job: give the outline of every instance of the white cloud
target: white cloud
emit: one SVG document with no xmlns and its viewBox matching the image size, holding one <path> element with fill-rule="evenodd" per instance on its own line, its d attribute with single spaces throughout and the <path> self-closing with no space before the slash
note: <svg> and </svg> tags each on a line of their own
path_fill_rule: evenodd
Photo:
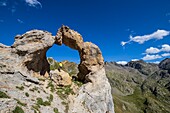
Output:
<svg viewBox="0 0 170 113">
<path fill-rule="evenodd" d="M 161 51 L 157 48 L 151 47 L 145 50 L 147 51 L 144 51 L 148 54 L 152 54 L 159 53 Z"/>
<path fill-rule="evenodd" d="M 142 60 L 153 60 L 158 59 L 163 57 L 159 55 L 147 55 L 143 57 Z"/>
<path fill-rule="evenodd" d="M 161 51 L 168 52 L 170 52 L 170 45 L 166 44 L 165 44 L 163 45 L 162 46 Z"/>
<path fill-rule="evenodd" d="M 139 61 L 139 59 L 133 59 L 130 61 Z"/>
<path fill-rule="evenodd" d="M 121 44 L 123 46 L 127 43 L 129 42 L 126 42 L 122 41 Z"/>
<path fill-rule="evenodd" d="M 131 41 L 136 42 L 140 44 L 144 44 L 143 43 L 152 39 L 157 39 L 158 40 L 162 39 L 166 36 L 170 34 L 170 32 L 165 30 L 160 30 L 158 29 L 157 31 L 153 33 L 148 35 L 138 36 L 132 37 L 130 34 L 130 40 L 126 42 L 122 41 L 121 44 L 123 46 L 128 43 L 133 42 Z"/>
<path fill-rule="evenodd" d="M 18 19 L 16 20 L 21 24 L 25 23 L 21 20 L 19 19 Z"/>
<path fill-rule="evenodd" d="M 156 62 L 152 62 L 150 63 L 158 64 L 161 62 L 159 61 L 154 61 Z"/>
<path fill-rule="evenodd" d="M 40 6 L 42 9 L 42 4 L 37 0 L 25 0 L 25 1 L 29 6 L 34 7 Z"/>
<path fill-rule="evenodd" d="M 146 49 L 144 54 L 154 54 L 162 52 L 170 52 L 170 45 L 166 44 L 161 45 L 161 46 L 160 50 L 159 48 L 151 47 L 147 49 Z"/>
<path fill-rule="evenodd" d="M 165 57 L 170 56 L 170 53 L 165 53 L 161 55 L 161 56 Z"/>
<path fill-rule="evenodd" d="M 116 62 L 117 64 L 126 65 L 127 63 L 127 61 L 120 61 Z"/>
</svg>

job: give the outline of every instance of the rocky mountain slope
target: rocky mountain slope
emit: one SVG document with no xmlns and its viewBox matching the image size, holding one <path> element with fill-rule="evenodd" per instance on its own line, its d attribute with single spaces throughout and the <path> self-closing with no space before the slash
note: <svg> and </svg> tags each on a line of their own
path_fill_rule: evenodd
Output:
<svg viewBox="0 0 170 113">
<path fill-rule="evenodd" d="M 170 59 L 166 58 L 168 59 L 163 60 L 159 65 L 150 63 L 147 63 L 143 61 L 132 61 L 130 62 L 126 65 L 125 66 L 117 64 L 114 62 L 106 62 L 105 65 L 107 76 L 111 84 L 112 88 L 112 94 L 114 98 L 115 108 L 115 112 L 118 113 L 170 113 L 170 106 L 169 108 L 170 100 L 170 75 L 169 71 L 170 69 L 169 65 L 170 63 Z"/>
<path fill-rule="evenodd" d="M 159 64 L 147 63 L 141 60 L 139 61 L 132 61 L 130 62 L 126 65 L 121 65 L 114 62 L 105 62 L 105 67 L 107 75 L 107 76 L 112 87 L 112 94 L 114 98 L 113 99 L 115 107 L 115 113 L 169 113 L 170 111 L 169 102 L 170 104 L 170 78 L 169 69 L 170 59 L 168 58 L 164 60 Z M 64 66 L 65 70 L 69 70 L 78 73 L 78 71 L 74 71 L 77 69 L 77 65 L 71 62 L 69 64 L 68 60 L 63 62 L 67 62 L 69 66 L 68 67 L 66 63 Z M 57 62 L 53 63 L 52 67 L 57 67 Z M 72 66 L 69 65 L 72 64 Z"/>
<path fill-rule="evenodd" d="M 35 30 L 29 31 L 22 35 L 17 35 L 15 38 L 15 43 L 11 46 L 6 46 L 0 43 L 0 113 L 42 113 L 114 113 L 114 106 L 112 97 L 111 92 L 111 87 L 106 76 L 103 57 L 101 52 L 99 48 L 94 44 L 90 42 L 84 42 L 82 36 L 77 32 L 73 30 L 66 26 L 62 26 L 58 31 L 56 36 L 52 36 L 50 32 L 39 30 Z M 80 64 L 76 65 L 72 63 L 67 62 L 63 62 L 64 67 L 60 72 L 57 68 L 57 63 L 50 59 L 47 60 L 46 55 L 47 50 L 55 44 L 60 45 L 64 44 L 69 47 L 78 51 L 80 56 Z M 78 69 L 74 69 L 73 66 L 78 67 Z"/>
</svg>

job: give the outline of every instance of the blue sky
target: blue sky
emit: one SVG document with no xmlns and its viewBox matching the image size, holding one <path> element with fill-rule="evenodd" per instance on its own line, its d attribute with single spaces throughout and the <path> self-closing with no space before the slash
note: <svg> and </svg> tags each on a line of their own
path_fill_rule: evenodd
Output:
<svg viewBox="0 0 170 113">
<path fill-rule="evenodd" d="M 14 37 L 18 34 L 22 34 L 29 30 L 36 29 L 45 30 L 50 32 L 54 35 L 56 34 L 57 30 L 62 24 L 67 25 L 71 28 L 79 32 L 83 37 L 85 41 L 90 41 L 94 43 L 99 46 L 103 54 L 105 61 L 115 61 L 120 63 L 124 63 L 131 60 L 142 59 L 148 62 L 158 62 L 163 59 L 170 56 L 170 37 L 169 33 L 170 29 L 170 0 L 0 0 L 0 43 L 8 45 L 12 45 L 14 41 Z M 47 53 L 47 57 L 52 57 L 59 61 L 64 60 L 71 60 L 69 61 L 79 62 L 79 57 L 78 52 L 69 48 L 65 46 L 60 46 L 54 45 Z"/>
</svg>

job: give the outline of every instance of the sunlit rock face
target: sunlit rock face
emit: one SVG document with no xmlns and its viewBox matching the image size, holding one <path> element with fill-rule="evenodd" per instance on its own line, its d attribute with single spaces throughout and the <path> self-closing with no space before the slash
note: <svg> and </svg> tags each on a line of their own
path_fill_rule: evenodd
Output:
<svg viewBox="0 0 170 113">
<path fill-rule="evenodd" d="M 77 32 L 73 30 L 66 26 L 62 26 L 58 31 L 56 36 L 52 36 L 51 33 L 45 31 L 39 30 L 33 30 L 29 31 L 22 35 L 18 35 L 15 37 L 15 41 L 13 45 L 9 47 L 2 44 L 0 44 L 0 63 L 1 73 L 12 74 L 19 73 L 29 81 L 33 83 L 38 84 L 39 82 L 37 77 L 42 76 L 46 76 L 50 71 L 50 66 L 47 60 L 46 55 L 47 50 L 55 44 L 60 45 L 64 44 L 69 47 L 78 51 L 80 58 L 80 63 L 78 67 L 79 70 L 78 77 L 79 80 L 84 82 L 85 84 L 81 86 L 76 96 L 70 98 L 70 103 L 68 103 L 69 109 L 68 108 L 69 113 L 114 113 L 114 106 L 112 97 L 111 92 L 111 88 L 105 73 L 104 62 L 102 54 L 98 46 L 90 42 L 84 42 L 82 36 Z M 57 50 L 56 53 L 57 55 Z"/>
<path fill-rule="evenodd" d="M 111 88 L 107 78 L 106 79 L 106 75 L 104 67 L 104 62 L 102 54 L 99 48 L 94 44 L 90 42 L 84 42 L 82 37 L 80 34 L 66 26 L 62 26 L 58 31 L 56 37 L 56 44 L 60 45 L 64 44 L 67 46 L 76 50 L 78 50 L 80 57 L 80 63 L 78 67 L 79 71 L 78 76 L 79 80 L 84 81 L 86 84 L 82 86 L 80 90 L 79 91 L 78 96 L 74 98 L 74 100 L 70 105 L 69 113 L 74 113 L 114 113 L 114 107 L 112 98 L 111 93 Z"/>
<path fill-rule="evenodd" d="M 46 57 L 46 53 L 49 48 L 54 44 L 55 40 L 55 39 L 51 34 L 51 33 L 45 31 L 37 30 L 33 30 L 28 32 L 20 36 L 17 36 L 16 35 L 14 45 L 13 43 L 12 47 L 15 48 L 15 53 L 19 55 L 21 57 L 22 61 L 22 65 L 26 66 L 28 70 L 31 70 L 40 74 L 40 75 L 44 75 L 45 73 L 50 71 L 49 64 Z"/>
<path fill-rule="evenodd" d="M 12 70 L 19 71 L 24 74 L 24 75 L 29 77 L 32 76 L 37 76 L 44 75 L 50 71 L 49 63 L 48 62 L 46 56 L 46 52 L 55 42 L 55 37 L 52 36 L 51 33 L 45 31 L 39 30 L 31 30 L 33 31 L 29 31 L 22 35 L 18 35 L 15 37 L 15 41 L 13 45 L 11 47 L 3 46 L 0 47 L 1 51 L 3 51 L 3 53 L 1 52 L 3 54 L 0 54 L 0 61 L 5 65 L 8 67 L 12 67 L 10 69 Z"/>
<path fill-rule="evenodd" d="M 70 28 L 66 26 L 62 26 L 58 31 L 56 37 L 56 44 L 60 45 L 65 44 L 67 46 L 68 46 L 73 49 L 78 50 L 80 57 L 80 63 L 78 69 L 79 67 L 79 75 L 78 73 L 79 80 L 84 81 L 91 81 L 86 75 L 90 73 L 91 72 L 95 72 L 100 69 L 103 68 L 104 62 L 101 51 L 100 50 L 96 45 L 90 42 L 84 42 L 82 37 L 79 33 L 75 31 L 70 29 Z"/>
</svg>

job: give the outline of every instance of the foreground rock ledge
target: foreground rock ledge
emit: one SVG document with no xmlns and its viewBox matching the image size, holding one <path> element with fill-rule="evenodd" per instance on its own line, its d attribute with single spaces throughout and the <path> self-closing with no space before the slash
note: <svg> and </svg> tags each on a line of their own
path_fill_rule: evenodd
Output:
<svg viewBox="0 0 170 113">
<path fill-rule="evenodd" d="M 90 42 L 84 42 L 82 37 L 80 34 L 66 26 L 62 26 L 58 31 L 56 36 L 52 36 L 49 32 L 38 30 L 33 30 L 26 33 L 22 35 L 18 35 L 15 37 L 15 41 L 13 45 L 9 47 L 2 44 L 0 46 L 0 69 L 1 67 L 0 73 L 13 74 L 18 72 L 26 78 L 25 80 L 31 81 L 38 84 L 37 76 L 43 76 L 47 75 L 50 71 L 49 64 L 47 60 L 46 55 L 47 50 L 55 44 L 60 45 L 64 44 L 69 47 L 78 51 L 80 56 L 80 63 L 78 67 L 79 70 L 78 79 L 86 83 L 80 89 L 78 93 L 74 98 L 70 99 L 69 108 L 69 113 L 114 113 L 114 106 L 112 97 L 111 92 L 111 88 L 105 73 L 104 65 L 104 61 L 100 49 L 94 44 Z M 56 53 L 57 55 L 57 50 Z"/>
</svg>

